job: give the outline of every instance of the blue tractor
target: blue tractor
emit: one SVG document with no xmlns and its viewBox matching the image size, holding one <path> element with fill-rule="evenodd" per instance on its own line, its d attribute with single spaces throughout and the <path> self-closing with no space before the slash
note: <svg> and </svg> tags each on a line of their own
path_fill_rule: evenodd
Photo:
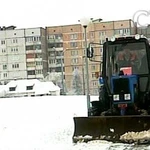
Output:
<svg viewBox="0 0 150 150">
<path fill-rule="evenodd" d="M 94 138 L 100 137 L 103 135 L 107 135 L 112 140 L 119 138 L 119 136 L 129 131 L 133 131 L 137 132 L 150 129 L 150 48 L 148 39 L 143 36 L 144 35 L 138 35 L 128 36 L 114 37 L 110 39 L 107 38 L 105 43 L 103 45 L 103 59 L 100 65 L 102 69 L 102 73 L 101 80 L 102 84 L 101 89 L 99 95 L 99 100 L 90 102 L 92 106 L 88 110 L 88 117 L 74 117 L 75 127 L 74 137 L 80 135 L 90 135 Z M 87 52 L 87 56 L 92 62 L 92 58 L 94 55 L 94 47 L 90 46 L 95 44 L 94 43 L 90 43 Z M 110 128 L 113 128 L 115 132 L 110 132 Z"/>
</svg>

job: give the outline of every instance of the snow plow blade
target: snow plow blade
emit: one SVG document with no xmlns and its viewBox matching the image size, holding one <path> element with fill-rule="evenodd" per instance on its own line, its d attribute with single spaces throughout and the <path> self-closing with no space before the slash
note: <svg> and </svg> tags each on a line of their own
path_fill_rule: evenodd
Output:
<svg viewBox="0 0 150 150">
<path fill-rule="evenodd" d="M 100 116 L 80 117 L 74 117 L 74 129 L 73 142 L 76 143 L 80 141 L 87 142 L 93 140 L 105 140 L 115 142 L 122 142 L 131 143 L 135 141 L 133 140 L 128 137 L 128 139 L 121 139 L 121 136 L 128 132 L 137 132 L 148 131 L 150 128 L 150 115 L 146 115 L 148 116 Z M 150 142 L 150 139 L 146 139 L 149 140 Z"/>
</svg>

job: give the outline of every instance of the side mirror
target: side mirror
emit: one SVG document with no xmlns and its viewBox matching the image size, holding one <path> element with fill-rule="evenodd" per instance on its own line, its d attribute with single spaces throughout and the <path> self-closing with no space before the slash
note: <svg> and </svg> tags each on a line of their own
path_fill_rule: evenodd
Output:
<svg viewBox="0 0 150 150">
<path fill-rule="evenodd" d="M 94 51 L 93 47 L 88 47 L 87 50 L 87 56 L 88 58 L 92 58 L 93 56 Z"/>
</svg>

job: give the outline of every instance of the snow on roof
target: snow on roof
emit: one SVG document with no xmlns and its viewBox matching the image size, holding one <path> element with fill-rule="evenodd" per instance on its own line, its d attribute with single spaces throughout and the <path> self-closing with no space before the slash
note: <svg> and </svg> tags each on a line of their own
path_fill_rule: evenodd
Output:
<svg viewBox="0 0 150 150">
<path fill-rule="evenodd" d="M 42 94 L 49 93 L 49 91 L 57 91 L 61 89 L 57 86 L 53 84 L 55 83 L 51 82 L 42 82 L 37 79 L 27 79 L 29 80 L 25 79 L 27 80 L 14 80 L 9 82 L 6 86 L 6 91 L 9 91 L 9 89 L 9 88 L 14 87 L 16 87 L 16 90 L 15 91 L 11 91 L 10 92 L 14 93 L 29 92 L 35 92 L 37 94 Z M 27 90 L 28 85 L 29 86 L 33 86 L 33 89 Z"/>
<path fill-rule="evenodd" d="M 40 84 L 36 84 L 35 87 L 35 95 L 41 94 L 45 94 L 51 92 L 57 91 L 61 89 L 52 82 L 41 82 Z"/>
<path fill-rule="evenodd" d="M 36 79 L 27 79 L 29 80 L 25 79 L 27 80 L 17 80 L 9 81 L 11 82 L 7 83 L 7 86 L 12 87 L 16 87 L 17 85 L 24 86 L 30 86 L 37 83 L 40 83 L 40 81 Z"/>
</svg>

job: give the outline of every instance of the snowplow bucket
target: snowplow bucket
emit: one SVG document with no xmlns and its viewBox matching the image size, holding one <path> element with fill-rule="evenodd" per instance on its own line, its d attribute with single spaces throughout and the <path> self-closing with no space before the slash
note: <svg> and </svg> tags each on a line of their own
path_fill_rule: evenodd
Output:
<svg viewBox="0 0 150 150">
<path fill-rule="evenodd" d="M 147 116 L 99 116 L 81 117 L 74 117 L 74 129 L 73 142 L 76 143 L 79 141 L 84 141 L 84 142 L 92 140 L 106 140 L 114 142 L 119 141 L 117 142 L 122 142 L 124 141 L 120 141 L 120 137 L 127 132 L 139 132 L 143 131 L 148 130 L 150 129 L 150 117 L 149 115 Z"/>
</svg>

